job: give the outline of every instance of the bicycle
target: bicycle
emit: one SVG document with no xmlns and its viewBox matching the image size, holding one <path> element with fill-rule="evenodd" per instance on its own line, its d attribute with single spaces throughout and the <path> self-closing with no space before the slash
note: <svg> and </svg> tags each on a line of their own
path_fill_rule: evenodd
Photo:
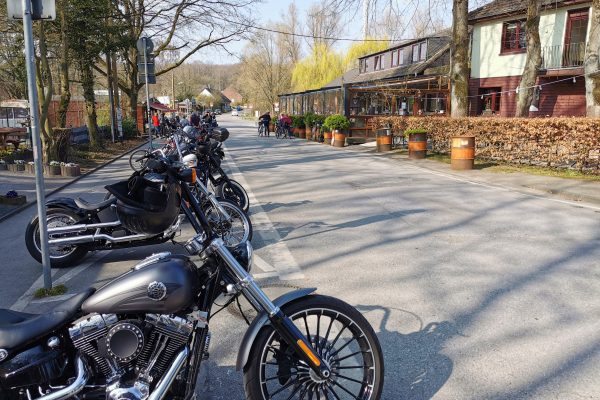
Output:
<svg viewBox="0 0 600 400">
<path fill-rule="evenodd" d="M 289 139 L 291 138 L 291 134 L 289 126 L 277 122 L 276 127 L 276 138 L 281 139 Z"/>
<path fill-rule="evenodd" d="M 258 136 L 260 137 L 265 136 L 269 136 L 268 127 L 261 121 L 259 121 L 258 128 Z"/>
</svg>

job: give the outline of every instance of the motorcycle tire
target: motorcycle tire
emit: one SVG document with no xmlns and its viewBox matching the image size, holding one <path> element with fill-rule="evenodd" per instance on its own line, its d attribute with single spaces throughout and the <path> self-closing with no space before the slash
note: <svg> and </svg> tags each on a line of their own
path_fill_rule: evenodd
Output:
<svg viewBox="0 0 600 400">
<path fill-rule="evenodd" d="M 284 305 L 282 310 L 306 336 L 313 347 L 331 369 L 331 378 L 324 380 L 315 375 L 287 344 L 279 339 L 279 335 L 270 324 L 262 328 L 254 341 L 244 372 L 244 385 L 247 400 L 288 399 L 313 399 L 326 398 L 333 399 L 350 398 L 370 400 L 377 400 L 381 398 L 384 378 L 384 361 L 379 341 L 372 327 L 360 312 L 348 304 L 338 299 L 320 295 L 312 295 Z"/>
<path fill-rule="evenodd" d="M 245 189 L 237 181 L 233 180 L 229 180 L 229 182 L 224 182 L 215 189 L 215 195 L 224 199 L 232 201 L 235 203 L 246 213 L 248 212 L 250 204 L 248 195 Z"/>
<path fill-rule="evenodd" d="M 137 172 L 141 171 L 145 166 L 147 161 L 147 160 L 136 161 L 139 159 L 147 155 L 149 151 L 145 150 L 137 150 L 133 152 L 132 152 L 129 158 L 129 164 L 132 169 L 133 170 Z"/>
<path fill-rule="evenodd" d="M 253 230 L 250 219 L 235 202 L 223 199 L 219 199 L 219 202 L 232 219 L 232 225 L 229 229 L 229 232 L 222 232 L 218 226 L 216 227 L 215 232 L 218 236 L 220 236 L 228 247 L 234 247 L 243 242 L 252 240 Z M 204 211 L 209 224 L 219 224 L 217 210 L 210 204 Z"/>
<path fill-rule="evenodd" d="M 64 268 L 76 265 L 88 252 L 86 248 L 79 245 L 72 245 L 68 246 L 49 246 L 51 268 Z M 30 222 L 27 227 L 25 235 L 25 241 L 29 254 L 40 263 L 42 263 L 42 258 L 39 241 L 39 223 L 37 215 Z M 73 225 L 79 221 L 80 217 L 72 211 L 54 208 L 47 210 L 47 215 L 48 227 Z"/>
</svg>

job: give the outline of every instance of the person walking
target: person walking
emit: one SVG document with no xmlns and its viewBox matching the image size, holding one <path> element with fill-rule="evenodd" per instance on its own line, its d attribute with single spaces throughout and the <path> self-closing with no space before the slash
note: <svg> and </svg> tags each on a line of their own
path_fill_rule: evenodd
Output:
<svg viewBox="0 0 600 400">
<path fill-rule="evenodd" d="M 152 124 L 155 135 L 158 135 L 160 130 L 160 120 L 158 116 L 158 112 L 154 112 L 152 116 Z"/>
</svg>

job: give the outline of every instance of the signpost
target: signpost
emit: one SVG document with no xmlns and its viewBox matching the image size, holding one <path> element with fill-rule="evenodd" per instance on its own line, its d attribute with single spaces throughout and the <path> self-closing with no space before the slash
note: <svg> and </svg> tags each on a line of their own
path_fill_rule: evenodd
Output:
<svg viewBox="0 0 600 400">
<path fill-rule="evenodd" d="M 7 8 L 9 17 L 13 19 L 23 19 L 24 38 L 29 102 L 31 120 L 30 127 L 32 134 L 32 143 L 34 158 L 36 185 L 37 208 L 39 223 L 40 244 L 42 257 L 44 287 L 49 290 L 52 286 L 52 281 L 50 260 L 48 252 L 48 245 L 47 222 L 45 203 L 45 187 L 43 175 L 41 143 L 39 121 L 38 96 L 36 84 L 35 53 L 32 26 L 33 19 L 54 19 L 56 14 L 54 0 L 21 0 L 21 7 L 18 7 L 18 1 L 7 0 Z"/>
<path fill-rule="evenodd" d="M 146 95 L 148 130 L 149 142 L 149 147 L 152 148 L 152 136 L 151 125 L 152 117 L 150 105 L 149 86 L 150 83 L 156 84 L 156 79 L 154 67 L 154 60 L 151 54 L 154 48 L 154 45 L 151 39 L 146 37 L 141 37 L 137 43 L 138 52 L 143 55 L 142 60 L 138 59 L 138 71 L 143 70 L 144 74 L 138 74 L 139 81 L 145 83 Z"/>
</svg>

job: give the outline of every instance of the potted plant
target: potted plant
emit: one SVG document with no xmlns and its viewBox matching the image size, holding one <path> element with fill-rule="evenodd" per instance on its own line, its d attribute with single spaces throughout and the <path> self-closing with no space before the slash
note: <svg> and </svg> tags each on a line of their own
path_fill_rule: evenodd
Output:
<svg viewBox="0 0 600 400">
<path fill-rule="evenodd" d="M 26 203 L 26 196 L 22 195 L 19 195 L 16 191 L 12 190 L 8 192 L 7 191 L 6 195 L 0 195 L 0 204 L 3 204 L 15 206 L 21 205 Z"/>
<path fill-rule="evenodd" d="M 33 161 L 31 161 L 26 164 L 26 172 L 30 174 L 35 174 L 35 166 Z"/>
<path fill-rule="evenodd" d="M 404 132 L 405 136 L 408 138 L 409 159 L 422 159 L 426 157 L 427 151 L 427 130 L 420 128 L 414 129 L 409 129 Z"/>
<path fill-rule="evenodd" d="M 275 132 L 275 125 L 277 121 L 277 117 L 272 117 L 270 122 L 269 125 L 269 132 Z"/>
<path fill-rule="evenodd" d="M 16 171 L 21 172 L 21 171 L 25 171 L 25 161 L 21 159 L 19 160 L 15 160 Z"/>
<path fill-rule="evenodd" d="M 50 161 L 50 162 L 47 166 L 46 171 L 48 175 L 53 176 L 59 176 L 61 173 L 61 166 L 60 162 L 56 161 Z"/>
<path fill-rule="evenodd" d="M 305 114 L 304 118 L 305 128 L 305 136 L 308 141 L 312 138 L 312 129 L 316 121 L 316 115 L 313 113 L 308 112 L 310 113 Z"/>
<path fill-rule="evenodd" d="M 349 120 L 343 115 L 335 114 L 327 117 L 325 121 L 325 125 L 332 131 L 334 142 L 334 147 L 344 147 L 346 135 L 343 131 L 349 128 L 350 124 Z"/>
<path fill-rule="evenodd" d="M 64 171 L 62 174 L 63 176 L 74 177 L 79 176 L 80 174 L 80 167 L 78 164 L 72 163 L 65 163 L 63 169 L 64 167 Z"/>
<path fill-rule="evenodd" d="M 294 128 L 295 126 L 296 130 L 297 137 L 304 138 L 305 136 L 305 121 L 303 116 L 296 116 L 296 119 L 294 123 L 294 119 L 293 122 L 294 124 L 295 122 Z"/>
</svg>

